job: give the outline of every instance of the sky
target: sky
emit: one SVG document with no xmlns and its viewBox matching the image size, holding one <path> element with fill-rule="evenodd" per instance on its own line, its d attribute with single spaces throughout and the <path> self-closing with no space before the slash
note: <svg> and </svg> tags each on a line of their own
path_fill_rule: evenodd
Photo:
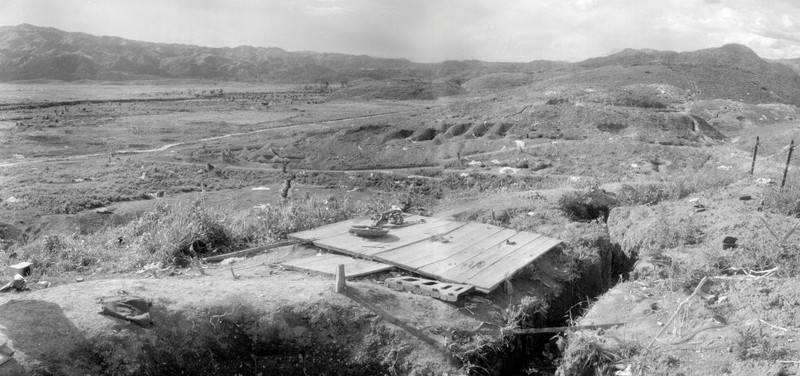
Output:
<svg viewBox="0 0 800 376">
<path fill-rule="evenodd" d="M 0 0 L 0 25 L 11 26 L 23 23 L 97 35 L 108 35 L 143 41 L 189 44 L 214 47 L 232 47 L 243 45 L 280 48 L 290 51 L 332 52 L 408 59 L 417 62 L 475 59 L 489 61 L 526 62 L 536 60 L 580 61 L 628 48 L 685 51 L 716 47 L 729 43 L 743 43 L 765 58 L 800 58 L 800 1 L 792 0 L 241 0 Z"/>
</svg>

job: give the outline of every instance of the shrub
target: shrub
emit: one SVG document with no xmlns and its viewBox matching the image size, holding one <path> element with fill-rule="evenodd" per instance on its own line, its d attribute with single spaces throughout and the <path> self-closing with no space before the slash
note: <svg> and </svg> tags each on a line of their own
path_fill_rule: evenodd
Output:
<svg viewBox="0 0 800 376">
<path fill-rule="evenodd" d="M 790 182 L 782 189 L 777 186 L 765 190 L 763 205 L 770 211 L 779 214 L 790 216 L 800 217 L 800 184 L 794 180 L 790 180 Z"/>
<path fill-rule="evenodd" d="M 576 220 L 594 220 L 602 217 L 604 223 L 608 218 L 609 212 L 611 208 L 617 205 L 617 200 L 611 195 L 599 189 L 593 189 L 585 192 L 578 191 L 565 194 L 559 200 L 558 207 L 570 218 Z"/>
</svg>

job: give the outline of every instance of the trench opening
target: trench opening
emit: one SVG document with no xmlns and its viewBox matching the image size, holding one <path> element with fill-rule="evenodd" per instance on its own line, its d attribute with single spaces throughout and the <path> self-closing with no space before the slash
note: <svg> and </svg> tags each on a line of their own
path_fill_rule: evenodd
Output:
<svg viewBox="0 0 800 376">
<path fill-rule="evenodd" d="M 591 306 L 590 302 L 604 293 L 621 281 L 627 280 L 636 260 L 636 255 L 627 256 L 618 244 L 613 243 L 606 237 L 583 240 L 582 246 L 594 247 L 597 252 L 597 258 L 578 260 L 575 269 L 578 275 L 573 280 L 565 284 L 559 293 L 542 302 L 528 306 L 523 314 L 524 320 L 519 323 L 520 328 L 544 328 L 567 327 L 572 324 L 572 318 L 581 318 Z M 471 365 L 471 375 L 491 376 L 502 375 L 555 375 L 565 346 L 564 332 L 534 334 L 510 334 L 474 353 L 464 360 Z"/>
</svg>

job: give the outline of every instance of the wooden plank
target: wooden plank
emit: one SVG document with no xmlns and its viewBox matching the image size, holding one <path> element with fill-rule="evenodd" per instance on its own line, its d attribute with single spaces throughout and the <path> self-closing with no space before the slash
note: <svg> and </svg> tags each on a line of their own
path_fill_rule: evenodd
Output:
<svg viewBox="0 0 800 376">
<path fill-rule="evenodd" d="M 252 256 L 259 253 L 272 249 L 287 246 L 295 245 L 303 243 L 305 241 L 295 240 L 288 241 L 252 248 L 238 251 L 224 254 L 206 257 L 201 260 L 204 262 L 218 262 L 228 258 L 235 257 L 239 257 Z"/>
<path fill-rule="evenodd" d="M 287 267 L 296 270 L 315 272 L 330 275 L 334 275 L 338 265 L 343 264 L 345 267 L 346 280 L 387 270 L 394 268 L 390 265 L 365 260 L 355 259 L 350 257 L 332 254 L 324 254 L 322 255 L 317 255 L 305 258 L 292 260 L 281 263 Z"/>
<path fill-rule="evenodd" d="M 485 268 L 493 264 L 504 257 L 538 238 L 543 238 L 543 236 L 538 234 L 525 232 L 519 232 L 513 236 L 490 247 L 488 247 L 482 252 L 463 262 L 457 267 L 442 274 L 442 276 L 448 279 L 458 281 L 466 281 Z M 501 274 L 500 278 L 504 277 Z"/>
<path fill-rule="evenodd" d="M 458 253 L 442 260 L 418 267 L 416 271 L 420 273 L 434 277 L 443 275 L 450 270 L 457 268 L 463 263 L 480 253 L 484 252 L 488 248 L 495 246 L 499 243 L 505 241 L 518 233 L 516 230 L 504 229 L 478 242 L 467 248 L 462 250 Z M 458 281 L 449 281 L 458 283 Z"/>
<path fill-rule="evenodd" d="M 463 226 L 464 223 L 444 221 L 432 221 L 411 226 L 391 230 L 388 234 L 378 238 L 363 238 L 348 233 L 315 241 L 314 244 L 324 248 L 335 250 L 347 254 L 361 256 L 386 262 L 384 257 L 374 257 L 377 253 L 401 247 L 427 239 L 431 236 L 445 234 L 459 227 Z"/>
<path fill-rule="evenodd" d="M 362 217 L 360 218 L 355 218 L 330 224 L 304 231 L 288 234 L 286 238 L 307 241 L 314 241 L 348 232 L 349 228 L 355 225 L 370 225 L 374 223 L 374 221 L 366 217 Z"/>
<path fill-rule="evenodd" d="M 477 223 L 468 223 L 457 230 L 443 236 L 441 240 L 431 240 L 417 243 L 404 247 L 398 249 L 392 250 L 392 258 L 395 262 L 402 263 L 413 269 L 445 259 L 452 256 L 482 240 L 504 229 L 495 226 Z"/>
<path fill-rule="evenodd" d="M 559 240 L 545 237 L 541 237 L 526 245 L 514 252 L 498 260 L 494 263 L 483 269 L 470 278 L 466 279 L 467 283 L 474 284 L 478 290 L 489 292 L 497 287 L 506 279 L 511 277 L 517 272 L 556 246 L 561 243 Z"/>
<path fill-rule="evenodd" d="M 288 238 L 300 240 L 313 241 L 324 239 L 332 236 L 336 236 L 348 233 L 349 228 L 355 225 L 370 225 L 374 224 L 374 220 L 368 217 L 359 217 L 318 227 L 313 229 L 298 232 L 286 235 Z M 404 214 L 404 219 L 405 223 L 412 223 L 422 221 L 430 222 L 435 221 L 439 219 L 430 218 L 417 215 L 408 214 Z M 403 225 L 397 227 L 387 224 L 386 228 L 404 228 Z M 414 227 L 413 223 L 407 227 Z"/>
</svg>

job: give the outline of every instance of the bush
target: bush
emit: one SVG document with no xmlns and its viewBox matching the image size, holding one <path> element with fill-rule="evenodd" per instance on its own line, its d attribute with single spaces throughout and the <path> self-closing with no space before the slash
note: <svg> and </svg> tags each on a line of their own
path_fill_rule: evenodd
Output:
<svg viewBox="0 0 800 376">
<path fill-rule="evenodd" d="M 795 181 L 790 181 L 782 190 L 777 186 L 770 188 L 772 189 L 765 190 L 763 205 L 770 211 L 775 213 L 789 216 L 800 217 L 800 185 Z"/>
<path fill-rule="evenodd" d="M 593 220 L 602 218 L 603 222 L 607 221 L 610 209 L 618 204 L 615 197 L 599 189 L 590 189 L 592 190 L 582 192 L 578 191 L 565 194 L 559 200 L 558 207 L 569 217 L 574 220 Z"/>
</svg>

